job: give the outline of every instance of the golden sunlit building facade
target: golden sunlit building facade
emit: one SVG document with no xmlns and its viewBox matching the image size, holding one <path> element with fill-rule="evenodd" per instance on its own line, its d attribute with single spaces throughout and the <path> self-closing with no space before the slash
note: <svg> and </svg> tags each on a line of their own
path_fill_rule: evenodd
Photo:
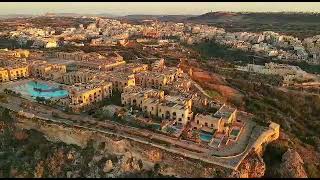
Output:
<svg viewBox="0 0 320 180">
<path fill-rule="evenodd" d="M 112 83 L 108 82 L 103 82 L 99 81 L 101 82 L 92 82 L 87 84 L 89 85 L 72 86 L 69 90 L 69 94 L 71 101 L 69 107 L 75 112 L 79 112 L 85 110 L 95 103 L 101 101 L 106 98 L 110 98 L 112 95 Z"/>
<path fill-rule="evenodd" d="M 9 81 L 9 79 L 8 70 L 4 69 L 5 68 L 0 68 L 0 82 L 5 82 Z"/>
</svg>

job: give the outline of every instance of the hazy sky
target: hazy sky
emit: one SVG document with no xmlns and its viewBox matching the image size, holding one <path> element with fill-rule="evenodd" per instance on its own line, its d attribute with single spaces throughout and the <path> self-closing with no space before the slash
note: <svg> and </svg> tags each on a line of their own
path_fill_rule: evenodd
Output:
<svg viewBox="0 0 320 180">
<path fill-rule="evenodd" d="M 0 14 L 41 14 L 49 12 L 56 13 L 109 13 L 117 15 L 138 14 L 200 14 L 212 11 L 232 11 L 236 12 L 241 11 L 248 11 L 261 12 L 270 11 L 274 12 L 279 11 L 288 11 L 311 12 L 320 12 L 320 2 L 0 2 Z"/>
</svg>

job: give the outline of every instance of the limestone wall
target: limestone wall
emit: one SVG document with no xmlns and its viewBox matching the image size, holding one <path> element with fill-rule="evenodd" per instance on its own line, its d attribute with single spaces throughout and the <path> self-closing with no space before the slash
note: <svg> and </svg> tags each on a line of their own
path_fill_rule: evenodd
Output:
<svg viewBox="0 0 320 180">
<path fill-rule="evenodd" d="M 63 142 L 67 144 L 73 144 L 81 147 L 85 147 L 90 138 L 92 138 L 93 132 L 76 128 L 63 127 L 62 125 L 51 124 L 43 122 L 37 120 L 27 119 L 20 118 L 18 124 L 17 122 L 17 126 L 20 128 L 29 130 L 33 129 L 42 132 L 46 138 L 50 141 L 57 142 Z"/>
</svg>

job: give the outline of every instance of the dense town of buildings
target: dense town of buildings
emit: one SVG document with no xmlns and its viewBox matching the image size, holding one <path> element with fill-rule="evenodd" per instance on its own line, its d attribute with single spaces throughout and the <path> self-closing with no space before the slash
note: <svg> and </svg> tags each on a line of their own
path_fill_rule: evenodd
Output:
<svg viewBox="0 0 320 180">
<path fill-rule="evenodd" d="M 271 31 L 267 31 L 259 33 L 245 32 L 226 32 L 223 28 L 219 28 L 212 26 L 189 23 L 155 22 L 145 24 L 135 25 L 126 23 L 122 23 L 118 20 L 110 19 L 94 18 L 96 22 L 90 24 L 85 27 L 83 26 L 66 28 L 61 34 L 56 35 L 55 30 L 49 27 L 41 29 L 37 28 L 20 28 L 14 31 L 9 32 L 7 35 L 16 40 L 21 46 L 25 46 L 28 41 L 33 41 L 32 47 L 37 48 L 53 48 L 66 45 L 84 46 L 85 41 L 90 40 L 89 46 L 113 46 L 119 44 L 126 45 L 128 41 L 131 37 L 146 37 L 136 39 L 137 41 L 147 43 L 152 39 L 157 40 L 157 45 L 146 45 L 146 47 L 151 46 L 157 46 L 163 44 L 169 44 L 176 41 L 189 44 L 199 43 L 205 40 L 212 40 L 217 43 L 246 51 L 250 51 L 254 52 L 258 55 L 270 57 L 276 60 L 299 61 L 305 61 L 309 63 L 319 63 L 320 54 L 319 43 L 319 35 L 301 40 L 292 36 L 284 35 Z M 175 37 L 175 40 L 170 39 L 170 37 Z"/>
<path fill-rule="evenodd" d="M 308 73 L 304 71 L 300 68 L 296 66 L 294 66 L 283 64 L 278 64 L 274 63 L 270 62 L 272 63 L 266 63 L 263 67 L 262 65 L 248 64 L 247 65 L 247 66 L 242 67 L 240 66 L 236 69 L 243 71 L 259 73 L 264 74 L 270 74 L 279 75 L 283 78 L 283 82 L 286 84 L 291 84 L 297 82 L 310 81 L 315 80 L 318 78 L 316 76 Z"/>
</svg>

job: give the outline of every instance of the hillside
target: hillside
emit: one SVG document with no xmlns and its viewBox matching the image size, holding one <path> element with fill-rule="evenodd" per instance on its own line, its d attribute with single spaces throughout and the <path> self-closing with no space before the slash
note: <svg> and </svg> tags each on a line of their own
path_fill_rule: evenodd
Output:
<svg viewBox="0 0 320 180">
<path fill-rule="evenodd" d="M 189 21 L 203 22 L 207 23 L 224 22 L 235 22 L 239 23 L 243 22 L 252 23 L 319 23 L 320 14 L 302 13 L 239 13 L 219 12 L 210 12 L 199 16 L 187 18 L 186 20 Z"/>
<path fill-rule="evenodd" d="M 208 24 L 223 28 L 229 32 L 244 32 L 242 31 L 251 32 L 274 31 L 282 34 L 291 35 L 299 38 L 303 38 L 313 36 L 318 34 L 320 30 L 319 22 L 320 14 L 310 13 L 246 13 L 237 13 L 215 12 L 211 12 L 202 15 L 185 19 L 185 22 L 199 23 L 204 24 Z"/>
<path fill-rule="evenodd" d="M 116 18 L 125 22 L 136 23 L 140 23 L 144 20 L 156 20 L 165 22 L 169 21 L 174 22 L 195 23 L 212 25 L 223 28 L 230 32 L 235 32 L 242 31 L 253 32 L 272 31 L 284 34 L 295 36 L 299 38 L 303 38 L 312 36 L 317 35 L 320 30 L 319 22 L 320 14 L 312 13 L 286 13 L 282 12 L 264 13 L 259 13 L 219 12 L 210 12 L 200 15 L 149 15 L 145 14 L 143 15 L 139 14 L 118 17 Z"/>
</svg>

